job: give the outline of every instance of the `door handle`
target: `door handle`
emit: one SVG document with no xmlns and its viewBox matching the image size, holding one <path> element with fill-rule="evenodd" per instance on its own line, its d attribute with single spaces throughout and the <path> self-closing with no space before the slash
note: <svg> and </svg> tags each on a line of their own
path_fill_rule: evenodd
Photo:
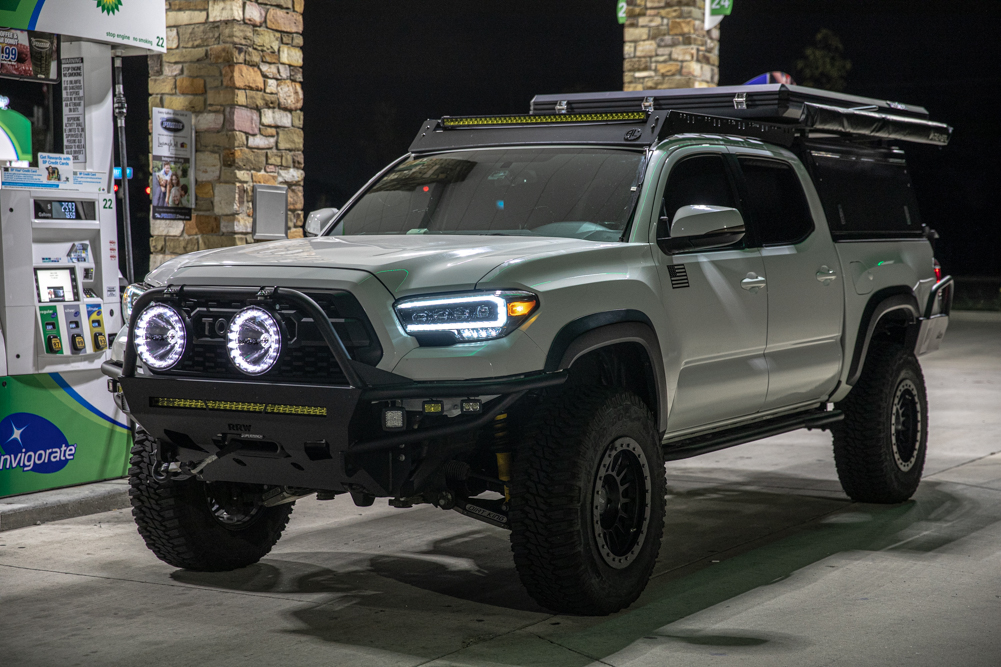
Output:
<svg viewBox="0 0 1001 667">
<path fill-rule="evenodd" d="M 755 273 L 751 272 L 741 281 L 741 287 L 746 290 L 750 291 L 752 293 L 756 293 L 756 291 L 766 285 L 766 278 L 757 276 Z"/>
<path fill-rule="evenodd" d="M 823 265 L 816 274 L 816 279 L 826 286 L 836 279 L 836 273 L 827 266 Z"/>
</svg>

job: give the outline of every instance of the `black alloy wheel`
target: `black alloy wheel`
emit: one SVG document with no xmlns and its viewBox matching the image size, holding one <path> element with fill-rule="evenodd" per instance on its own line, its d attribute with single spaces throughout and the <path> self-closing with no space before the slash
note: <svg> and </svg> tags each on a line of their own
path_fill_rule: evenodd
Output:
<svg viewBox="0 0 1001 667">
<path fill-rule="evenodd" d="M 599 465 L 593 488 L 593 530 L 598 549 L 605 562 L 613 568 L 620 569 L 627 567 L 633 562 L 643 546 L 649 524 L 651 485 L 649 464 L 642 450 L 634 439 L 626 437 L 618 439 L 609 445 Z"/>
<path fill-rule="evenodd" d="M 913 381 L 909 379 L 902 379 L 899 384 L 894 396 L 891 429 L 891 444 L 895 461 L 899 469 L 904 472 L 908 472 L 914 465 L 917 459 L 916 455 L 922 441 L 922 429 L 923 423 L 921 402 L 919 398 L 919 392 Z"/>
</svg>

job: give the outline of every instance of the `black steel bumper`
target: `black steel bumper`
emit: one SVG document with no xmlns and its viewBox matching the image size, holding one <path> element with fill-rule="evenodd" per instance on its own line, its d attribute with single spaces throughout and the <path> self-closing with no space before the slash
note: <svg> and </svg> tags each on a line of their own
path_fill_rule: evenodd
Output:
<svg viewBox="0 0 1001 667">
<path fill-rule="evenodd" d="M 416 382 L 352 362 L 332 325 L 315 302 L 298 291 L 281 288 L 281 297 L 310 312 L 350 384 L 329 386 L 168 377 L 136 373 L 136 354 L 132 344 L 127 345 L 123 365 L 107 361 L 102 368 L 121 408 L 152 435 L 173 448 L 173 460 L 197 463 L 213 456 L 218 457 L 200 471 L 205 479 L 340 490 L 351 484 L 382 496 L 390 493 L 399 476 L 412 469 L 406 452 L 395 451 L 413 443 L 455 435 L 484 426 L 529 391 L 556 386 L 567 380 L 565 372 L 543 373 L 508 378 L 452 382 Z M 412 398 L 439 399 L 493 396 L 479 415 L 438 419 L 434 426 L 376 435 L 380 426 L 374 421 L 372 403 Z M 216 293 L 214 288 L 160 288 L 146 293 L 136 302 L 128 331 L 132 331 L 139 312 L 156 299 L 168 300 L 182 291 Z M 280 288 L 249 290 L 269 299 Z"/>
</svg>

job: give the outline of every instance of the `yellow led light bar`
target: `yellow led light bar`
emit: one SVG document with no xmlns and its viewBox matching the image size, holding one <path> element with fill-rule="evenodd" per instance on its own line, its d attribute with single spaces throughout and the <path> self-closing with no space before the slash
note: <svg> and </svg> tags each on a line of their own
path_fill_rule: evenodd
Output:
<svg viewBox="0 0 1001 667">
<path fill-rule="evenodd" d="M 315 416 L 327 416 L 327 407 L 291 405 L 279 405 L 269 404 L 267 407 L 267 413 L 292 415 Z"/>
<path fill-rule="evenodd" d="M 470 117 L 445 117 L 440 120 L 444 128 L 478 127 L 512 125 L 530 125 L 599 122 L 644 122 L 647 118 L 647 112 L 638 111 L 633 112 L 539 115 L 488 116 Z"/>
<path fill-rule="evenodd" d="M 284 415 L 327 417 L 327 408 L 318 406 L 287 405 L 224 401 L 205 401 L 198 399 L 191 399 L 150 397 L 150 406 L 160 408 L 203 409 L 218 411 L 225 411 L 251 413 L 264 413 Z"/>
<path fill-rule="evenodd" d="M 261 403 L 250 403 L 226 401 L 206 401 L 207 409 L 225 411 L 250 412 L 264 412 L 265 408 L 265 404 Z"/>
<path fill-rule="evenodd" d="M 196 399 L 164 398 L 155 397 L 150 397 L 150 407 L 165 408 L 205 409 L 206 405 L 204 401 Z"/>
</svg>

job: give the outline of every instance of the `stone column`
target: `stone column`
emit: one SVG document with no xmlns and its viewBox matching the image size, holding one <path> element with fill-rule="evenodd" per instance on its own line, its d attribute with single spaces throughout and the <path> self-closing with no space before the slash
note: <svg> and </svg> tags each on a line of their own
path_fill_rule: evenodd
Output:
<svg viewBox="0 0 1001 667">
<path fill-rule="evenodd" d="M 624 91 L 631 91 L 674 88 L 711 87 L 718 83 L 719 48 L 719 26 L 707 32 L 704 28 L 705 0 L 627 0 L 626 21 L 624 29 Z"/>
<path fill-rule="evenodd" d="M 289 237 L 302 237 L 303 213 L 302 52 L 303 0 L 167 0 L 167 53 L 149 57 L 150 105 L 193 112 L 196 135 L 196 202 L 192 221 L 151 221 L 151 270 L 174 256 L 192 251 L 251 243 L 252 199 L 253 183 L 289 185 Z"/>
</svg>

